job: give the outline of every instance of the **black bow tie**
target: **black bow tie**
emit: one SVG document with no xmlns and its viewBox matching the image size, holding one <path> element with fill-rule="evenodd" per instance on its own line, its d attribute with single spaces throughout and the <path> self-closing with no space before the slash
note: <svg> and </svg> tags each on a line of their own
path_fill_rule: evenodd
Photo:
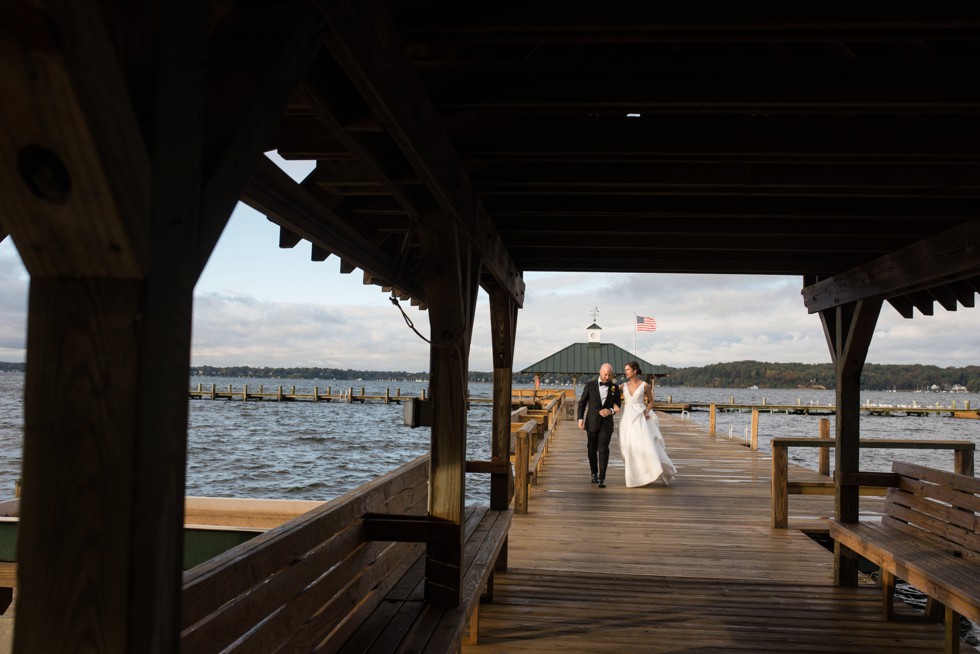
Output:
<svg viewBox="0 0 980 654">
<path fill-rule="evenodd" d="M 608 383 L 600 382 L 599 385 L 601 387 L 605 386 L 606 387 L 610 386 L 610 384 Z"/>
</svg>

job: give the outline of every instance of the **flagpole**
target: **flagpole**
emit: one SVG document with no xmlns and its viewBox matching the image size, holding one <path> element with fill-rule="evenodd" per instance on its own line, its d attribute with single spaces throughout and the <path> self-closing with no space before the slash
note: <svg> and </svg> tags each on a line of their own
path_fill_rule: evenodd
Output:
<svg viewBox="0 0 980 654">
<path fill-rule="evenodd" d="M 637 315 L 634 310 L 634 347 L 633 352 L 634 356 L 639 356 L 637 355 L 636 346 L 637 321 Z"/>
</svg>

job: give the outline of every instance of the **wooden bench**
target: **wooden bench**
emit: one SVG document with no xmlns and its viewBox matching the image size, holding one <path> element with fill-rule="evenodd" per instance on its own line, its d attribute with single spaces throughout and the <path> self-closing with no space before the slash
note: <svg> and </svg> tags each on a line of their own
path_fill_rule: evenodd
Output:
<svg viewBox="0 0 980 654">
<path fill-rule="evenodd" d="M 321 506 L 187 571 L 184 576 L 181 651 L 185 653 L 289 651 L 293 652 L 384 651 L 448 652 L 458 650 L 468 625 L 471 639 L 476 637 L 477 605 L 484 587 L 492 588 L 492 571 L 506 567 L 506 541 L 513 514 L 511 510 L 494 511 L 484 507 L 468 507 L 465 518 L 461 597 L 460 605 L 448 608 L 429 605 L 423 599 L 426 543 L 450 543 L 459 538 L 459 525 L 427 518 L 428 458 L 423 457 Z"/>
<path fill-rule="evenodd" d="M 980 510 L 980 480 L 972 476 L 951 473 L 909 463 L 895 462 L 885 501 L 884 515 L 880 524 L 868 522 L 846 523 L 829 520 L 830 534 L 837 542 L 880 566 L 883 597 L 883 614 L 886 620 L 894 618 L 894 590 L 896 578 L 902 579 L 945 607 L 946 652 L 957 652 L 960 640 L 960 615 L 980 623 L 980 537 L 978 533 L 978 514 Z"/>
</svg>

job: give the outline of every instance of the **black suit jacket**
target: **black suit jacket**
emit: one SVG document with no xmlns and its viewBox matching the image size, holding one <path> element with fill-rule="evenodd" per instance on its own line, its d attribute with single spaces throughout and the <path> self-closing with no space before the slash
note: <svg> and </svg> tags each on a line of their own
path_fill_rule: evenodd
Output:
<svg viewBox="0 0 980 654">
<path fill-rule="evenodd" d="M 615 405 L 622 406 L 621 389 L 619 385 L 614 382 L 610 383 L 605 402 L 601 401 L 598 379 L 594 379 L 585 384 L 578 405 L 577 419 L 584 419 L 586 431 L 593 432 L 599 431 L 603 426 L 604 421 L 609 421 L 608 428 L 611 433 L 612 429 L 613 419 L 612 415 L 605 417 L 599 415 L 600 409 L 611 409 Z"/>
</svg>

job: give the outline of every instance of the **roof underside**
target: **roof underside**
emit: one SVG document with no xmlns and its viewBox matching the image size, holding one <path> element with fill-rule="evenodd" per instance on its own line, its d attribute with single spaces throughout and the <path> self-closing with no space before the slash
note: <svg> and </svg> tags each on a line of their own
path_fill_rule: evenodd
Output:
<svg viewBox="0 0 980 654">
<path fill-rule="evenodd" d="M 714 273 L 800 275 L 811 312 L 869 296 L 885 297 L 904 315 L 973 304 L 980 278 L 980 108 L 980 9 L 954 15 L 931 6 L 893 7 L 884 15 L 858 6 L 830 15 L 804 2 L 759 14 L 736 5 L 709 18 L 699 10 L 646 3 L 587 6 L 537 2 L 493 3 L 394 0 L 359 3 L 319 3 L 326 31 L 321 53 L 290 105 L 271 148 L 287 159 L 316 159 L 316 169 L 301 186 L 268 168 L 259 172 L 245 199 L 283 226 L 282 245 L 312 240 L 314 259 L 338 254 L 342 270 L 364 269 L 365 279 L 425 306 L 418 224 L 434 212 L 450 215 L 483 261 L 484 283 L 503 285 L 520 301 L 526 271 Z"/>
</svg>

